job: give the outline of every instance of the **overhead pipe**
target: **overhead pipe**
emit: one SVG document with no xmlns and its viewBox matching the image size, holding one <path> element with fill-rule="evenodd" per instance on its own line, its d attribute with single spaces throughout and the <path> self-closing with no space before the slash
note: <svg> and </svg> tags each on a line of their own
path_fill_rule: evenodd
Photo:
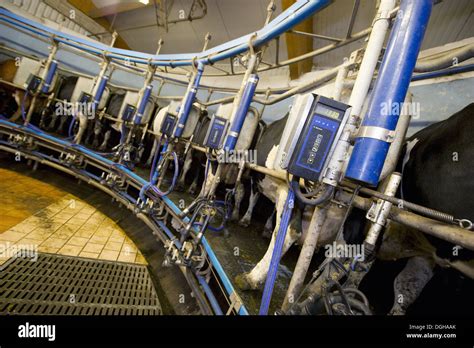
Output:
<svg viewBox="0 0 474 348">
<path fill-rule="evenodd" d="M 17 15 L 4 8 L 0 8 L 0 20 L 17 26 L 44 37 L 55 35 L 58 42 L 64 43 L 70 46 L 75 47 L 100 56 L 105 51 L 107 57 L 112 59 L 125 60 L 135 63 L 149 64 L 150 61 L 152 65 L 172 67 L 187 66 L 192 65 L 195 57 L 204 64 L 212 64 L 218 61 L 230 58 L 247 51 L 248 47 L 247 43 L 252 34 L 247 35 L 231 41 L 198 53 L 154 55 L 116 48 L 111 49 L 104 44 L 95 41 L 74 36 L 48 27 L 33 20 Z M 299 0 L 261 29 L 256 32 L 257 37 L 255 41 L 256 46 L 264 45 L 279 36 L 329 4 L 331 0 Z"/>
<path fill-rule="evenodd" d="M 401 105 L 405 98 L 423 38 L 430 16 L 433 4 L 432 0 L 403 0 L 400 7 L 400 14 L 396 19 L 379 72 L 375 85 L 373 94 L 365 117 L 359 132 L 346 173 L 346 177 L 361 183 L 373 186 L 377 185 L 390 145 L 390 138 L 397 125 L 399 113 L 396 109 L 392 111 L 392 105 Z"/>
<path fill-rule="evenodd" d="M 253 101 L 263 105 L 272 105 L 292 96 L 299 93 L 303 93 L 309 90 L 311 90 L 328 81 L 334 78 L 337 74 L 341 66 L 336 67 L 326 71 L 323 71 L 321 75 L 307 83 L 298 86 L 293 88 L 282 94 L 276 97 L 271 99 L 253 98 Z"/>
<path fill-rule="evenodd" d="M 474 57 L 474 43 L 472 43 L 467 45 L 446 53 L 440 57 L 429 59 L 425 59 L 418 61 L 415 67 L 414 72 L 421 73 L 425 72 L 429 72 L 443 69 L 455 66 L 460 63 L 466 60 Z"/>
<path fill-rule="evenodd" d="M 436 78 L 441 77 L 464 73 L 474 71 L 474 64 L 466 64 L 468 65 L 457 66 L 452 68 L 436 71 L 425 73 L 414 75 L 411 80 L 412 81 L 417 81 Z"/>
</svg>

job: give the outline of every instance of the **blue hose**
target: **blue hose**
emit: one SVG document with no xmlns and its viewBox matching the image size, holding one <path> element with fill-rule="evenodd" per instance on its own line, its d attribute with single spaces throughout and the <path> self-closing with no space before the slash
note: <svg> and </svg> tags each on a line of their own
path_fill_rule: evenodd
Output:
<svg viewBox="0 0 474 348">
<path fill-rule="evenodd" d="M 290 188 L 287 196 L 282 215 L 278 232 L 275 243 L 270 265 L 268 271 L 265 285 L 260 308 L 259 315 L 267 315 L 277 274 L 279 264 L 281 257 L 283 246 L 291 216 L 294 204 L 294 191 Z"/>
<path fill-rule="evenodd" d="M 205 293 L 206 294 L 211 306 L 213 309 L 215 314 L 218 315 L 223 315 L 223 313 L 213 293 L 208 284 L 205 280 L 201 275 L 197 275 L 198 280 L 203 289 Z"/>
<path fill-rule="evenodd" d="M 75 136 L 72 133 L 74 125 L 76 121 L 76 116 L 74 112 L 73 112 L 72 116 L 72 120 L 69 126 L 68 130 L 68 134 L 69 138 L 67 139 L 71 139 Z"/>
</svg>

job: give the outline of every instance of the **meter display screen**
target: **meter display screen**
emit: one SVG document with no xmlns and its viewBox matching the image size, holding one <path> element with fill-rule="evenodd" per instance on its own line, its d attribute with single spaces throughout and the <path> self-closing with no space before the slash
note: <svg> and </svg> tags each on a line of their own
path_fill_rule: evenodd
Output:
<svg viewBox="0 0 474 348">
<path fill-rule="evenodd" d="M 205 142 L 205 146 L 213 149 L 217 149 L 220 147 L 225 131 L 227 123 L 226 119 L 220 117 L 214 116 L 209 129 Z"/>
<path fill-rule="evenodd" d="M 328 117 L 334 119 L 339 119 L 341 115 L 340 111 L 335 110 L 325 105 L 318 103 L 315 110 L 315 113 L 319 115 Z"/>
<path fill-rule="evenodd" d="M 160 132 L 168 137 L 171 137 L 172 133 L 173 132 L 176 119 L 176 117 L 168 113 L 167 113 L 161 125 L 161 127 Z"/>
<path fill-rule="evenodd" d="M 340 134 L 339 130 L 342 124 L 345 120 L 346 111 L 349 106 L 321 96 L 318 96 L 309 115 L 306 119 L 304 126 L 298 138 L 297 143 L 289 161 L 288 170 L 291 174 L 313 181 L 319 181 L 321 176 L 325 170 L 328 158 Z"/>
</svg>

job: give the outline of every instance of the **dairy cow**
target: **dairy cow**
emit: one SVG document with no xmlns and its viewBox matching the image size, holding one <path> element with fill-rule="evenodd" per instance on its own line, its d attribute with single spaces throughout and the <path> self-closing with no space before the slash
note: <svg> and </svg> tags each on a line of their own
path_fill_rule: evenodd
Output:
<svg viewBox="0 0 474 348">
<path fill-rule="evenodd" d="M 400 192 L 402 199 L 448 213 L 458 218 L 474 221 L 474 136 L 474 102 L 445 120 L 432 125 L 420 131 L 408 139 L 399 167 L 403 175 Z M 385 233 L 377 256 L 382 259 L 390 260 L 408 258 L 407 264 L 394 281 L 394 290 L 395 298 L 390 314 L 397 315 L 404 314 L 410 305 L 415 301 L 434 274 L 435 266 L 453 267 L 474 280 L 474 252 L 459 247 L 450 243 L 392 223 Z M 465 227 L 471 227 L 467 223 Z"/>
</svg>

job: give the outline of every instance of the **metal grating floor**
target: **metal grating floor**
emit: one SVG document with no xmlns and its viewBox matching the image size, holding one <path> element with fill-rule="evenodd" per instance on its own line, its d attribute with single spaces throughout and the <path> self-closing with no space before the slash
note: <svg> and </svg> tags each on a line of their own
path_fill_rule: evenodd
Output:
<svg viewBox="0 0 474 348">
<path fill-rule="evenodd" d="M 52 315 L 156 315 L 161 314 L 161 307 L 154 287 L 146 266 L 141 265 L 90 259 L 43 253 L 37 253 L 38 259 L 34 261 L 28 258 L 20 257 L 11 258 L 0 269 L 0 315 L 11 314 Z"/>
</svg>

